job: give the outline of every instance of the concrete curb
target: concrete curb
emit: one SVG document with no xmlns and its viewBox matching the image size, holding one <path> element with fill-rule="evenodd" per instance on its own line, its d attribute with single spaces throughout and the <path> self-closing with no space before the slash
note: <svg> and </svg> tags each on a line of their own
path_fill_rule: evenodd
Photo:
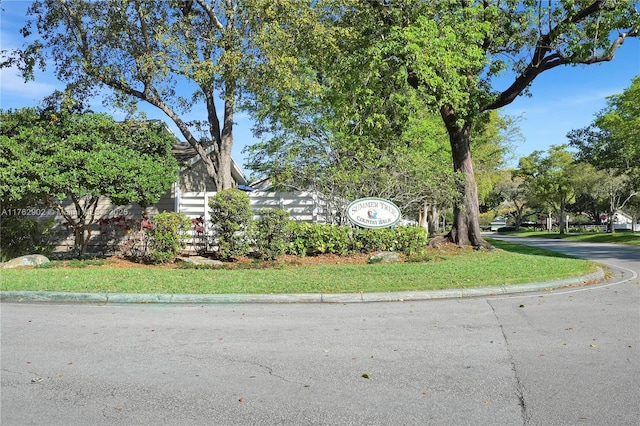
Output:
<svg viewBox="0 0 640 426">
<path fill-rule="evenodd" d="M 127 303 L 190 304 L 224 304 L 269 303 L 283 304 L 290 303 L 360 303 L 410 301 L 476 297 L 552 290 L 567 286 L 584 284 L 589 282 L 602 280 L 606 274 L 600 267 L 596 272 L 582 276 L 555 281 L 476 288 L 377 293 L 293 294 L 159 294 L 111 293 L 78 293 L 23 291 L 0 291 L 0 301 L 28 302 L 102 303 L 123 304 Z"/>
</svg>

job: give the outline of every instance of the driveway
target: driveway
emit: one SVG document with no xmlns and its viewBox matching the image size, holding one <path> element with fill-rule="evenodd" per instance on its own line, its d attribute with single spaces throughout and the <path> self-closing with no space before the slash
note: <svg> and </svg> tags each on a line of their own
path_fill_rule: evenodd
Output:
<svg viewBox="0 0 640 426">
<path fill-rule="evenodd" d="M 218 304 L 214 305 L 74 304 L 0 303 L 1 347 L 1 425 L 392 425 L 640 425 L 640 290 L 637 248 L 527 240 L 559 250 L 568 250 L 616 267 L 609 282 L 594 286 L 520 295 L 409 302 L 341 304 Z"/>
</svg>

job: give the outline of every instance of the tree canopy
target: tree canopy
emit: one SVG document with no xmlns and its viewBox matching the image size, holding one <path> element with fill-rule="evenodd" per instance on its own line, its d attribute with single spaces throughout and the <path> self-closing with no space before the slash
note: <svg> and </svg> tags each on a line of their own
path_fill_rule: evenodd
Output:
<svg viewBox="0 0 640 426">
<path fill-rule="evenodd" d="M 83 254 L 90 237 L 90 230 L 99 198 L 104 195 L 117 204 L 137 203 L 143 206 L 155 203 L 177 179 L 178 163 L 170 151 L 175 138 L 162 123 L 150 122 L 116 122 L 105 114 L 88 113 L 80 114 L 57 110 L 37 110 L 30 107 L 14 111 L 0 111 L 0 198 L 5 206 L 27 199 L 43 201 L 63 216 L 67 224 L 74 229 L 76 249 Z M 65 200 L 71 203 L 75 212 L 66 209 Z"/>
<path fill-rule="evenodd" d="M 640 176 L 640 75 L 632 80 L 631 85 L 620 94 L 614 95 L 607 98 L 607 107 L 598 113 L 592 123 L 585 128 L 573 130 L 567 134 L 571 145 L 579 150 L 578 155 L 579 160 L 588 162 L 601 169 L 610 168 L 616 169 L 620 172 Z"/>
<path fill-rule="evenodd" d="M 454 211 L 454 221 L 450 239 L 459 244 L 483 245 L 478 220 L 478 191 L 472 155 L 472 129 L 485 113 L 501 108 L 527 92 L 538 75 L 563 65 L 590 64 L 612 60 L 616 50 L 627 38 L 637 36 L 640 15 L 632 2 L 595 0 L 587 2 L 560 1 L 547 3 L 509 0 L 501 2 L 471 1 L 380 1 L 333 0 L 313 2 L 319 21 L 328 28 L 321 48 L 317 45 L 297 51 L 304 62 L 318 73 L 304 73 L 316 77 L 327 91 L 319 93 L 342 107 L 335 110 L 334 117 L 353 138 L 354 152 L 370 146 L 371 140 L 359 138 L 361 129 L 380 129 L 382 134 L 396 136 L 385 141 L 395 141 L 407 120 L 403 119 L 421 108 L 439 113 L 447 131 L 454 169 L 465 177 Z M 266 95 L 265 105 L 276 106 L 278 100 L 296 98 L 293 92 Z M 496 87 L 505 75 L 513 78 L 506 87 Z M 395 114 L 388 115 L 389 107 Z"/>
<path fill-rule="evenodd" d="M 249 95 L 253 88 L 269 83 L 286 85 L 293 63 L 282 57 L 268 60 L 260 47 L 276 41 L 277 34 L 264 27 L 286 10 L 268 2 L 248 0 L 64 0 L 36 0 L 27 13 L 33 18 L 22 31 L 23 35 L 36 38 L 28 46 L 12 53 L 3 66 L 17 64 L 27 79 L 33 78 L 35 67 L 52 61 L 57 77 L 65 82 L 76 97 L 107 93 L 105 102 L 133 113 L 137 110 L 137 103 L 142 101 L 155 107 L 167 115 L 203 160 L 209 176 L 220 190 L 234 186 L 231 173 L 234 119 L 240 97 Z M 303 6 L 292 0 L 281 5 L 298 4 L 294 11 L 303 13 Z"/>
<path fill-rule="evenodd" d="M 621 93 L 608 98 L 607 107 L 597 114 L 592 124 L 584 128 L 570 131 L 567 136 L 572 146 L 578 148 L 577 159 L 590 164 L 598 170 L 600 178 L 594 185 L 594 195 L 602 195 L 607 201 L 607 206 L 610 232 L 615 232 L 614 221 L 616 213 L 640 194 L 640 77 L 635 77 L 630 86 Z"/>
<path fill-rule="evenodd" d="M 520 159 L 519 165 L 516 175 L 522 177 L 530 205 L 542 207 L 557 214 L 558 222 L 561 234 L 565 234 L 565 214 L 568 204 L 573 201 L 582 186 L 582 179 L 590 174 L 584 174 L 581 166 L 574 161 L 573 154 L 567 150 L 568 145 L 553 145 L 546 154 L 542 151 L 535 151 L 530 155 Z"/>
</svg>

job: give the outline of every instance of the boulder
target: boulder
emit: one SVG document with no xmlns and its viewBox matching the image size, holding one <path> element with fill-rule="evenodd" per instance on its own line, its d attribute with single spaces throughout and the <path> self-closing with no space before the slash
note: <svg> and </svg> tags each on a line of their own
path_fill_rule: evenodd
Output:
<svg viewBox="0 0 640 426">
<path fill-rule="evenodd" d="M 368 262 L 371 263 L 392 263 L 400 261 L 400 257 L 399 253 L 395 252 L 384 251 L 375 254 L 369 257 Z"/>
<path fill-rule="evenodd" d="M 200 256 L 191 256 L 187 257 L 179 257 L 175 260 L 194 265 L 221 266 L 224 264 L 221 261 Z"/>
<path fill-rule="evenodd" d="M 40 265 L 51 262 L 46 256 L 35 254 L 33 255 L 27 255 L 12 259 L 2 265 L 2 269 L 8 269 L 22 267 L 31 267 Z"/>
</svg>

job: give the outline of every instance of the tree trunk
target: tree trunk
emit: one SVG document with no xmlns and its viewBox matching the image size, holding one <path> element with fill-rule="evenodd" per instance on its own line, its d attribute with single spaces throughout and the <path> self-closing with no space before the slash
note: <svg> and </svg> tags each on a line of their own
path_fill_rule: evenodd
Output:
<svg viewBox="0 0 640 426">
<path fill-rule="evenodd" d="M 429 207 L 427 203 L 423 203 L 423 205 L 421 209 L 419 209 L 418 214 L 418 225 L 423 228 L 427 231 L 427 236 L 433 235 L 429 232 L 428 228 L 427 215 L 427 211 Z"/>
<path fill-rule="evenodd" d="M 429 205 L 427 213 L 427 228 L 430 235 L 435 235 L 438 231 L 438 224 L 439 224 L 437 207 L 434 205 Z"/>
<path fill-rule="evenodd" d="M 234 101 L 231 97 L 230 99 L 225 100 L 223 127 L 220 140 L 219 151 L 219 165 L 218 169 L 219 173 L 219 184 L 218 189 L 223 190 L 232 188 L 235 186 L 231 172 L 231 154 L 233 143 L 233 124 L 234 108 Z M 228 84 L 228 96 L 235 96 L 235 85 Z"/>
<path fill-rule="evenodd" d="M 617 212 L 616 205 L 615 196 L 610 194 L 609 199 L 610 204 L 609 213 L 609 232 L 613 234 L 615 233 L 615 216 Z"/>
<path fill-rule="evenodd" d="M 223 125 L 220 137 L 219 152 L 218 160 L 219 180 L 218 190 L 223 190 L 235 187 L 235 183 L 232 177 L 231 170 L 231 154 L 233 143 L 233 135 L 235 104 L 237 93 L 237 82 L 240 77 L 237 73 L 236 67 L 240 64 L 236 62 L 225 63 L 222 68 L 222 72 L 224 83 L 224 102 Z M 224 51 L 232 56 L 240 57 L 239 46 L 233 41 L 233 37 L 235 21 L 238 17 L 235 12 L 234 2 L 230 0 L 225 0 L 226 16 L 227 20 L 225 28 L 224 40 Z"/>
<path fill-rule="evenodd" d="M 561 194 L 560 206 L 559 213 L 559 231 L 560 235 L 564 235 L 566 231 L 565 211 L 566 209 L 566 198 L 565 194 Z"/>
<path fill-rule="evenodd" d="M 514 203 L 514 204 L 516 208 L 516 212 L 514 220 L 515 220 L 515 230 L 518 231 L 520 230 L 522 223 L 524 207 L 524 205 L 520 206 L 519 207 L 517 203 Z"/>
<path fill-rule="evenodd" d="M 442 107 L 441 114 L 448 131 L 451 147 L 454 171 L 462 174 L 464 179 L 460 187 L 461 198 L 454 207 L 454 213 L 452 229 L 448 235 L 449 240 L 460 246 L 470 245 L 476 247 L 487 247 L 488 243 L 483 240 L 479 223 L 479 207 L 476 184 L 470 147 L 470 134 L 472 122 L 468 121 L 461 127 L 457 124 L 455 115 L 450 108 Z"/>
</svg>

